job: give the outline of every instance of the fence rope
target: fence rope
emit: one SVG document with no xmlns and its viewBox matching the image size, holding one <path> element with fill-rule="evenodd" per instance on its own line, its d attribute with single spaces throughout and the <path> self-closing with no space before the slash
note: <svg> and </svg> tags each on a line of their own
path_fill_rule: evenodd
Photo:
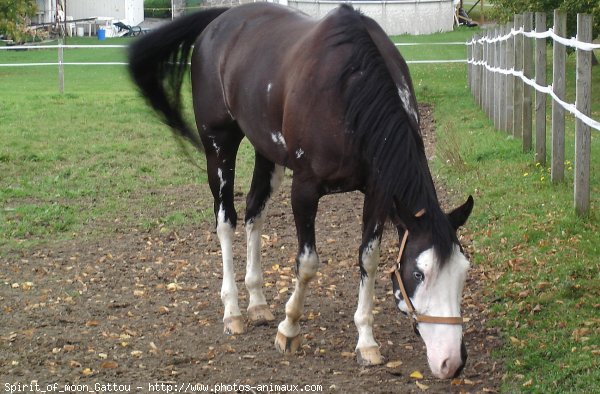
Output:
<svg viewBox="0 0 600 394">
<path fill-rule="evenodd" d="M 538 84 L 532 79 L 527 78 L 522 71 L 516 71 L 514 68 L 508 69 L 490 66 L 485 60 L 475 61 L 469 58 L 466 63 L 477 66 L 484 66 L 488 71 L 505 75 L 512 75 L 519 78 L 525 83 L 540 92 L 550 95 L 562 107 L 587 125 L 600 132 L 600 122 L 599 122 L 580 112 L 575 105 L 565 102 L 556 95 L 551 84 L 547 86 L 542 86 Z M 578 41 L 576 37 L 569 39 L 557 35 L 551 27 L 543 32 L 525 31 L 523 25 L 516 30 L 513 26 L 509 33 L 492 38 L 485 36 L 476 40 L 472 39 L 466 43 L 467 47 L 476 44 L 482 44 L 487 43 L 491 44 L 507 40 L 520 34 L 530 38 L 550 38 L 566 46 L 572 47 L 578 50 L 589 51 L 600 49 L 600 45 Z"/>
<path fill-rule="evenodd" d="M 523 82 L 532 87 L 536 90 L 543 93 L 548 94 L 566 110 L 592 128 L 596 130 L 600 131 L 600 122 L 597 121 L 580 112 L 575 105 L 565 102 L 556 95 L 551 84 L 547 86 L 542 86 L 536 83 L 535 80 L 527 78 L 522 71 L 518 71 L 513 68 L 509 69 L 505 69 L 488 65 L 486 61 L 474 61 L 470 59 L 466 63 L 477 66 L 484 66 L 488 71 L 505 75 L 512 75 L 520 78 Z"/>
<path fill-rule="evenodd" d="M 600 49 L 600 44 L 586 43 L 578 41 L 576 37 L 573 37 L 569 39 L 557 35 L 551 27 L 546 32 L 536 32 L 534 31 L 526 32 L 522 26 L 518 29 L 511 28 L 510 32 L 504 35 L 493 38 L 483 37 L 477 40 L 472 39 L 465 44 L 468 45 L 472 45 L 475 43 L 481 44 L 486 43 L 494 43 L 506 40 L 520 34 L 530 38 L 550 38 L 566 46 L 567 46 L 586 51 L 591 51 L 596 49 Z"/>
</svg>

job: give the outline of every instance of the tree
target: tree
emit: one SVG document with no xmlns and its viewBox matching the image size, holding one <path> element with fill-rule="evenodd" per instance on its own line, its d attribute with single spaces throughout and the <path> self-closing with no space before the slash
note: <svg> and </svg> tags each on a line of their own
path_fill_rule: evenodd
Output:
<svg viewBox="0 0 600 394">
<path fill-rule="evenodd" d="M 34 16 L 37 8 L 35 0 L 2 0 L 0 3 L 0 34 L 4 34 L 9 38 L 16 42 L 24 42 L 29 35 L 26 28 L 27 28 L 29 17 Z"/>
<path fill-rule="evenodd" d="M 507 22 L 512 20 L 514 14 L 522 13 L 526 11 L 537 12 L 544 12 L 548 13 L 548 22 L 551 27 L 553 18 L 553 9 L 559 9 L 565 11 L 567 15 L 567 37 L 575 37 L 577 29 L 577 13 L 584 13 L 591 14 L 593 18 L 592 36 L 596 38 L 600 36 L 600 2 L 597 0 L 522 0 L 518 1 L 510 0 L 489 0 L 495 5 L 492 16 L 497 18 L 499 22 Z M 594 63 L 597 64 L 597 60 L 592 52 Z"/>
</svg>

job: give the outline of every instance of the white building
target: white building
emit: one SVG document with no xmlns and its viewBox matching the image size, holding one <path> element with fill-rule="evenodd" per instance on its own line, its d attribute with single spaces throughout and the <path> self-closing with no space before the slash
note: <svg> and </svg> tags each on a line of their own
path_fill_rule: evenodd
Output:
<svg viewBox="0 0 600 394">
<path fill-rule="evenodd" d="M 320 18 L 342 3 L 348 3 L 376 21 L 389 35 L 411 34 L 416 35 L 447 31 L 452 31 L 454 22 L 454 7 L 453 0 L 392 0 L 386 1 L 366 0 L 333 1 L 329 0 L 285 0 L 288 5 L 296 8 L 316 18 Z"/>
<path fill-rule="evenodd" d="M 47 23 L 56 21 L 57 10 L 63 10 L 68 19 L 74 19 L 97 18 L 97 17 L 122 21 L 126 24 L 131 25 L 137 25 L 144 21 L 144 11 L 143 0 L 104 0 L 100 1 L 96 0 L 37 0 L 38 16 L 37 23 Z"/>
</svg>

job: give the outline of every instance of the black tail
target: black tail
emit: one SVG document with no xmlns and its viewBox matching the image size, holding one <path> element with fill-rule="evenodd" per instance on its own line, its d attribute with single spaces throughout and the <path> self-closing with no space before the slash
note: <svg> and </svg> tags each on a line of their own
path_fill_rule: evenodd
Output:
<svg viewBox="0 0 600 394">
<path fill-rule="evenodd" d="M 129 49 L 129 68 L 131 76 L 151 105 L 172 129 L 174 133 L 191 141 L 198 149 L 203 150 L 202 145 L 196 131 L 191 129 L 183 119 L 181 103 L 181 88 L 188 65 L 191 49 L 198 36 L 211 22 L 228 9 L 226 8 L 215 8 L 202 11 L 180 18 L 138 39 Z"/>
</svg>

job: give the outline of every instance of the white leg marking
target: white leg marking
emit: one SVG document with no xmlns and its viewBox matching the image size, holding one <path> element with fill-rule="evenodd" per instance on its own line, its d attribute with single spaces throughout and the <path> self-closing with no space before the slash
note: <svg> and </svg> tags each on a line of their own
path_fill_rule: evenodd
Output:
<svg viewBox="0 0 600 394">
<path fill-rule="evenodd" d="M 226 180 L 224 179 L 222 169 L 220 168 L 219 167 L 217 171 L 220 182 L 219 191 L 219 196 L 222 197 L 222 192 L 226 184 Z"/>
<path fill-rule="evenodd" d="M 357 344 L 357 349 L 378 346 L 373 335 L 373 301 L 376 272 L 379 260 L 380 246 L 380 241 L 377 239 L 371 242 L 363 251 L 362 260 L 363 267 L 368 275 L 361 280 L 359 291 L 359 297 L 357 309 L 354 315 L 354 321 L 358 331 L 359 337 Z"/>
<path fill-rule="evenodd" d="M 246 223 L 247 245 L 247 260 L 245 282 L 246 287 L 249 293 L 249 302 L 248 309 L 258 305 L 266 305 L 266 300 L 262 290 L 263 282 L 263 278 L 260 259 L 261 236 L 261 232 L 263 225 L 263 213 Z"/>
<path fill-rule="evenodd" d="M 280 323 L 278 327 L 279 332 L 288 338 L 292 338 L 296 336 L 300 333 L 300 327 L 299 322 L 304 310 L 304 301 L 308 284 L 316 274 L 318 267 L 318 257 L 315 251 L 306 247 L 299 258 L 300 263 L 299 267 L 299 271 L 297 275 L 295 289 L 292 295 L 286 304 L 286 319 Z"/>
<path fill-rule="evenodd" d="M 263 280 L 260 251 L 261 245 L 261 232 L 263 227 L 264 219 L 267 214 L 267 203 L 262 211 L 256 218 L 246 223 L 247 243 L 247 260 L 245 282 L 246 287 L 249 293 L 249 302 L 248 309 L 258 305 L 266 305 L 266 300 L 262 290 Z M 284 171 L 284 167 L 276 165 L 271 178 L 271 196 L 276 192 L 282 182 Z"/>
<path fill-rule="evenodd" d="M 223 267 L 223 277 L 221 291 L 221 297 L 224 307 L 224 319 L 234 316 L 240 316 L 241 314 L 238 304 L 238 290 L 235 281 L 235 277 L 233 261 L 233 249 L 232 245 L 234 229 L 231 223 L 225 220 L 225 215 L 223 207 L 221 206 L 218 213 L 217 222 L 217 233 L 220 243 L 222 253 Z"/>
</svg>

